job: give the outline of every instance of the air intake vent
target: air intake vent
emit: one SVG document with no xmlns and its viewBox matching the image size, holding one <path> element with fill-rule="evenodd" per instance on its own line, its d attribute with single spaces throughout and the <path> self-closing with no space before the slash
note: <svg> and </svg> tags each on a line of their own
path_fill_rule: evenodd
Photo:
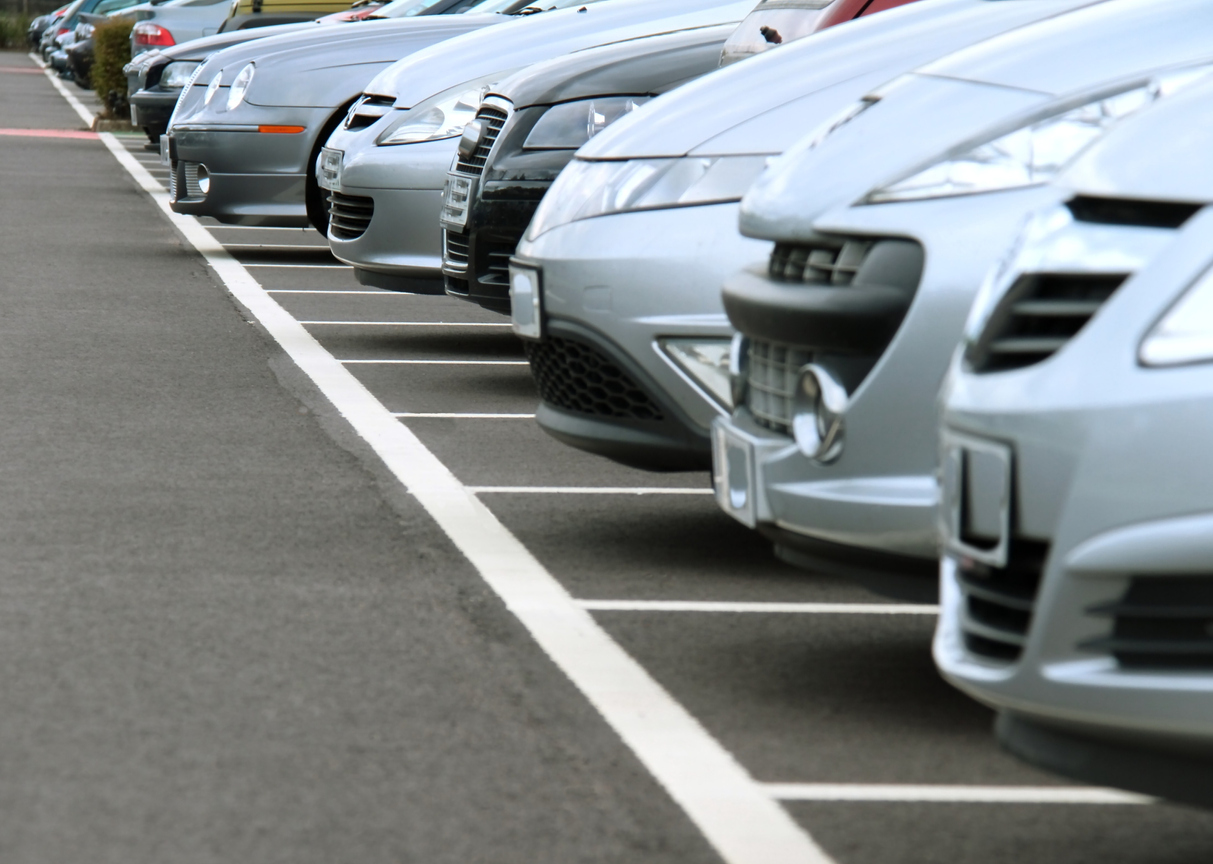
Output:
<svg viewBox="0 0 1213 864">
<path fill-rule="evenodd" d="M 960 560 L 957 565 L 957 575 L 965 601 L 962 629 L 966 646 L 970 652 L 988 660 L 1009 663 L 1016 661 L 1021 655 L 1031 623 L 1037 594 L 1049 548 L 1047 543 L 1014 537 L 1010 543 L 1007 566 L 1003 568 L 995 568 L 967 559 Z"/>
<path fill-rule="evenodd" d="M 329 234 L 340 240 L 355 240 L 362 236 L 368 228 L 373 216 L 375 202 L 369 197 L 353 196 L 331 191 L 328 198 L 330 219 Z"/>
<path fill-rule="evenodd" d="M 542 402 L 567 411 L 615 418 L 648 421 L 658 421 L 664 419 L 661 410 L 627 373 L 608 357 L 589 345 L 571 340 L 550 337 L 540 342 L 525 342 L 525 350 Z"/>
<path fill-rule="evenodd" d="M 443 234 L 444 242 L 444 266 L 452 270 L 466 272 L 469 261 L 469 236 L 465 234 L 444 230 Z"/>
<path fill-rule="evenodd" d="M 780 434 L 790 435 L 793 396 L 800 369 L 812 359 L 809 351 L 775 343 L 752 339 L 750 343 L 747 385 L 746 406 L 757 423 Z"/>
<path fill-rule="evenodd" d="M 1177 229 L 1203 207 L 1199 204 L 1081 196 L 1077 196 L 1069 201 L 1066 205 L 1075 219 L 1080 222 L 1115 225 Z"/>
<path fill-rule="evenodd" d="M 1113 619 L 1111 636 L 1083 643 L 1080 648 L 1113 655 L 1122 668 L 1166 671 L 1213 670 L 1213 574 L 1200 576 L 1165 576 L 1135 577 L 1120 601 L 1088 609 L 1088 614 Z"/>
<path fill-rule="evenodd" d="M 966 358 L 975 373 L 993 372 L 1022 368 L 1042 361 L 1053 355 L 1075 336 L 1127 278 L 1128 274 L 1024 274 L 1010 289 L 990 319 L 980 338 L 966 351 Z"/>
<path fill-rule="evenodd" d="M 841 243 L 803 245 L 784 243 L 777 243 L 769 261 L 769 275 L 773 280 L 781 282 L 800 282 L 808 284 L 843 286 L 851 284 L 865 257 L 875 243 L 871 241 L 849 240 Z"/>
<path fill-rule="evenodd" d="M 359 98 L 351 108 L 345 121 L 345 129 L 356 130 L 367 128 L 391 111 L 395 101 L 393 97 L 366 94 Z"/>
<path fill-rule="evenodd" d="M 479 109 L 475 118 L 481 121 L 485 128 L 480 141 L 474 153 L 467 157 L 459 156 L 455 171 L 474 176 L 482 174 L 489 155 L 508 117 L 508 112 L 494 105 L 484 104 Z"/>
</svg>

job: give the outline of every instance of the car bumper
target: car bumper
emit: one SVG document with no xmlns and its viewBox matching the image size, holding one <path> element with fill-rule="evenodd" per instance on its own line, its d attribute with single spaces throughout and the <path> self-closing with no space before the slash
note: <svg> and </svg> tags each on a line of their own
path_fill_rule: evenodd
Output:
<svg viewBox="0 0 1213 864">
<path fill-rule="evenodd" d="M 653 469 L 680 470 L 711 467 L 708 433 L 712 421 L 726 410 L 680 369 L 658 343 L 662 338 L 701 338 L 726 341 L 733 335 L 720 303 L 718 287 L 726 273 L 769 254 L 770 244 L 742 237 L 736 229 L 737 203 L 609 215 L 561 226 L 518 246 L 515 261 L 542 270 L 545 333 L 554 335 L 568 328 L 593 334 L 613 351 L 621 366 L 634 369 L 636 381 L 662 410 L 665 431 L 652 427 L 661 444 L 641 440 L 635 435 L 635 417 L 587 416 L 574 437 L 551 419 L 561 407 L 548 399 L 538 418 L 541 425 L 570 444 L 631 464 Z"/>
<path fill-rule="evenodd" d="M 167 129 L 168 123 L 180 94 L 180 90 L 145 90 L 137 91 L 130 99 L 132 124 L 142 128 L 146 128 L 158 134 L 163 134 Z"/>
</svg>

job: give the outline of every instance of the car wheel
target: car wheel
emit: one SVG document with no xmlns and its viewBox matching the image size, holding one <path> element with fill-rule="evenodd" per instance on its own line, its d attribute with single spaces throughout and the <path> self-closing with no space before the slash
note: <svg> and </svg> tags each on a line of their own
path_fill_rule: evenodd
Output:
<svg viewBox="0 0 1213 864">
<path fill-rule="evenodd" d="M 326 122 L 319 135 L 308 163 L 310 170 L 306 179 L 306 190 L 305 201 L 308 218 L 311 225 L 323 235 L 327 237 L 327 233 L 329 218 L 326 191 L 320 188 L 316 179 L 316 168 L 321 150 L 330 136 L 347 115 L 355 99 L 340 107 Z"/>
</svg>

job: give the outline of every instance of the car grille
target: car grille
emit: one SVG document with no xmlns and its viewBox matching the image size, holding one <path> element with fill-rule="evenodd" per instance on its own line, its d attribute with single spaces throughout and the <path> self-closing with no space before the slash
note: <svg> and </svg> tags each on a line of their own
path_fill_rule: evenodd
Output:
<svg viewBox="0 0 1213 864">
<path fill-rule="evenodd" d="M 484 123 L 485 129 L 477 149 L 469 157 L 459 156 L 455 171 L 477 177 L 482 173 L 488 157 L 508 117 L 507 111 L 494 105 L 483 104 L 477 112 L 476 118 Z"/>
<path fill-rule="evenodd" d="M 970 652 L 986 659 L 1008 663 L 1013 662 L 1021 655 L 1031 623 L 1037 594 L 1049 548 L 1046 542 L 1012 537 L 1009 546 L 1007 565 L 1001 569 L 968 559 L 958 560 L 956 573 L 965 604 L 962 627 L 965 644 Z"/>
<path fill-rule="evenodd" d="M 525 351 L 542 401 L 558 408 L 573 412 L 622 419 L 657 421 L 664 419 L 661 410 L 626 372 L 605 355 L 589 345 L 568 339 L 550 337 L 540 342 L 525 342 Z"/>
<path fill-rule="evenodd" d="M 1066 203 L 1067 207 L 1076 221 L 1099 224 L 1178 229 L 1200 209 L 1202 205 L 1186 203 L 1097 197 L 1093 196 L 1076 196 Z"/>
<path fill-rule="evenodd" d="M 170 173 L 170 200 L 186 202 L 204 200 L 205 196 L 198 183 L 200 163 L 179 161 Z"/>
<path fill-rule="evenodd" d="M 517 247 L 517 241 L 486 243 L 487 251 L 485 258 L 486 267 L 483 271 L 478 273 L 478 281 L 488 285 L 509 286 L 509 261 Z"/>
<path fill-rule="evenodd" d="M 810 362 L 811 354 L 807 350 L 765 341 L 751 340 L 749 344 L 746 405 L 755 421 L 762 426 L 783 435 L 790 435 L 792 412 L 792 401 L 800 368 Z"/>
<path fill-rule="evenodd" d="M 1112 635 L 1083 643 L 1079 648 L 1113 654 L 1122 668 L 1161 670 L 1213 670 L 1213 576 L 1164 576 L 1134 577 L 1120 600 L 1088 609 L 1088 614 L 1112 620 Z"/>
<path fill-rule="evenodd" d="M 773 280 L 781 282 L 799 282 L 810 284 L 842 286 L 850 285 L 869 251 L 875 245 L 875 241 L 857 240 L 848 240 L 834 243 L 804 244 L 777 243 L 769 261 L 768 272 Z"/>
<path fill-rule="evenodd" d="M 995 311 L 981 336 L 966 352 L 966 359 L 974 372 L 981 373 L 1023 368 L 1043 361 L 1053 355 L 1078 333 L 1127 278 L 1129 274 L 1025 274 L 1017 280 Z"/>
<path fill-rule="evenodd" d="M 394 97 L 365 94 L 359 98 L 351 108 L 345 121 L 345 128 L 351 130 L 359 130 L 371 126 L 391 110 L 394 104 Z"/>
<path fill-rule="evenodd" d="M 328 195 L 329 213 L 329 234 L 341 240 L 355 240 L 362 236 L 368 228 L 373 216 L 375 202 L 369 197 L 354 196 L 332 191 Z"/>
<path fill-rule="evenodd" d="M 443 230 L 444 242 L 444 265 L 453 270 L 465 272 L 468 268 L 470 248 L 468 235 L 447 230 Z"/>
</svg>

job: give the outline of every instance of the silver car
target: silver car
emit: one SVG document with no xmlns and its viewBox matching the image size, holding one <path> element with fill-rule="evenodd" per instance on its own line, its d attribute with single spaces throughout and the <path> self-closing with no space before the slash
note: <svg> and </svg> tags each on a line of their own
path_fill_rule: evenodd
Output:
<svg viewBox="0 0 1213 864">
<path fill-rule="evenodd" d="M 1040 185 L 1119 121 L 1188 83 L 1213 59 L 1213 20 L 1200 0 L 1115 0 L 1000 36 L 907 75 L 849 107 L 826 128 L 789 152 L 780 168 L 761 177 L 742 204 L 741 231 L 776 242 L 768 262 L 731 278 L 723 292 L 725 308 L 740 333 L 736 387 L 743 397 L 732 417 L 717 421 L 714 435 L 716 499 L 725 511 L 772 539 L 781 557 L 804 566 L 848 574 L 889 595 L 926 599 L 937 593 L 935 396 L 982 276 L 1008 245 L 1024 214 L 1055 199 L 1056 192 Z"/>
<path fill-rule="evenodd" d="M 230 224 L 306 227 L 310 222 L 323 230 L 328 218 L 312 170 L 321 145 L 346 114 L 354 99 L 377 73 L 407 55 L 456 36 L 509 20 L 497 14 L 462 14 L 312 26 L 308 29 L 240 44 L 215 53 L 197 69 L 178 102 L 165 139 L 172 170 L 171 205 L 176 212 L 211 217 Z"/>
<path fill-rule="evenodd" d="M 651 102 L 590 140 L 546 196 L 513 259 L 514 289 L 527 299 L 514 307 L 516 330 L 529 339 L 528 351 L 542 400 L 537 419 L 546 432 L 569 444 L 635 466 L 659 470 L 710 469 L 709 425 L 732 406 L 726 365 L 733 332 L 721 306 L 719 286 L 727 275 L 770 252 L 771 243 L 742 237 L 737 230 L 738 200 L 772 157 L 891 77 L 979 40 L 1090 2 L 989 2 L 985 0 L 924 0 L 836 27 L 705 76 Z M 622 188 L 631 181 L 642 194 L 608 200 L 600 190 Z M 616 393 L 606 393 L 597 379 L 605 374 Z M 587 357 L 595 371 L 583 375 Z"/>
<path fill-rule="evenodd" d="M 1213 173 L 1209 167 L 1213 87 L 1206 83 L 1143 113 L 1100 142 L 1062 178 L 1065 202 L 1034 215 L 1002 268 L 983 286 L 943 392 L 941 525 L 946 546 L 942 568 L 941 615 L 933 648 L 946 679 L 1001 712 L 997 731 L 1006 748 L 1039 765 L 1078 779 L 1213 807 L 1213 526 L 1213 490 L 1207 481 L 1213 402 Z"/>
<path fill-rule="evenodd" d="M 406 59 L 373 81 L 343 127 L 333 133 L 320 160 L 321 183 L 332 192 L 333 230 L 328 234 L 333 255 L 354 266 L 359 282 L 372 286 L 419 293 L 443 294 L 441 237 L 439 225 L 443 189 L 465 125 L 472 120 L 487 89 L 521 68 L 574 51 L 630 38 L 691 27 L 740 21 L 752 6 L 752 0 L 613 0 L 589 4 L 581 3 L 487 32 L 473 34 Z"/>
</svg>

